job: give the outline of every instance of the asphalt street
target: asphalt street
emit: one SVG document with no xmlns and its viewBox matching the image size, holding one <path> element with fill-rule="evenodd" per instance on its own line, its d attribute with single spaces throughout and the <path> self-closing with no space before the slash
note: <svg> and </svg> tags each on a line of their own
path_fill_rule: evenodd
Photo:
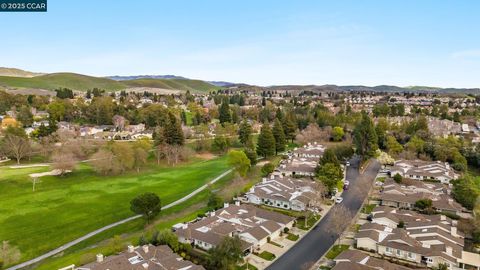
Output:
<svg viewBox="0 0 480 270">
<path fill-rule="evenodd" d="M 335 205 L 319 223 L 314 229 L 313 229 L 294 246 L 266 269 L 271 270 L 301 270 L 306 269 L 320 259 L 329 249 L 333 245 L 337 239 L 336 235 L 329 234 L 327 228 L 330 222 L 332 214 L 339 205 Z M 367 195 L 380 168 L 380 164 L 375 160 L 371 160 L 368 166 L 362 175 L 359 171 L 359 158 L 354 158 L 349 161 L 351 165 L 347 167 L 346 178 L 350 183 L 349 189 L 344 192 L 342 196 L 344 199 L 342 203 L 349 211 L 356 214 L 360 208 Z M 352 220 L 345 220 L 345 229 L 351 224 Z"/>
</svg>

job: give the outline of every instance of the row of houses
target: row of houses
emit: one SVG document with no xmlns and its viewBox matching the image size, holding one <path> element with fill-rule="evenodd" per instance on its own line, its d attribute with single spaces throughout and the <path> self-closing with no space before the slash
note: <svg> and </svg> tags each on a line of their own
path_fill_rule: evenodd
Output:
<svg viewBox="0 0 480 270">
<path fill-rule="evenodd" d="M 266 210 L 252 205 L 242 204 L 237 200 L 234 204 L 225 203 L 223 208 L 210 213 L 205 218 L 188 223 L 181 223 L 174 226 L 173 228 L 181 243 L 188 243 L 204 250 L 208 250 L 220 244 L 224 237 L 229 237 L 238 236 L 241 240 L 244 253 L 247 254 L 259 248 L 263 245 L 279 236 L 283 231 L 291 229 L 296 218 L 275 212 Z"/>
<path fill-rule="evenodd" d="M 397 183 L 391 179 L 387 179 L 382 188 L 379 198 L 381 205 L 405 209 L 414 209 L 416 201 L 426 199 L 431 200 L 433 208 L 438 211 L 457 215 L 461 215 L 467 210 L 455 201 L 453 199 L 450 194 L 452 189 L 449 186 L 439 183 L 419 181 L 412 181 L 404 180 L 401 184 Z"/>
<path fill-rule="evenodd" d="M 301 211 L 308 209 L 316 211 L 320 211 L 319 206 L 316 202 L 321 198 L 321 191 L 318 187 L 318 183 L 308 178 L 313 176 L 319 160 L 322 157 L 325 147 L 315 142 L 306 145 L 300 148 L 295 148 L 292 152 L 288 153 L 288 158 L 280 163 L 279 167 L 267 178 L 263 178 L 262 182 L 255 185 L 246 193 L 244 198 L 250 203 L 258 205 L 263 205 L 290 210 Z"/>
<path fill-rule="evenodd" d="M 96 261 L 79 267 L 72 265 L 65 267 L 59 270 L 146 270 L 144 269 L 153 270 L 204 270 L 204 266 L 196 265 L 189 261 L 184 259 L 175 253 L 166 245 L 155 246 L 153 245 L 145 245 L 136 247 L 132 246 L 128 246 L 128 250 L 117 255 L 105 257 L 101 254 L 96 254 Z"/>
<path fill-rule="evenodd" d="M 425 215 L 415 212 L 407 210 L 400 210 L 395 208 L 380 206 L 372 210 L 372 222 L 362 225 L 355 237 L 357 248 L 373 252 L 397 260 L 411 263 L 418 266 L 437 267 L 442 264 L 446 265 L 451 269 L 480 267 L 480 255 L 464 251 L 464 235 L 457 230 L 457 222 L 443 215 Z"/>
<path fill-rule="evenodd" d="M 447 162 L 435 161 L 411 160 L 399 160 L 394 162 L 393 166 L 387 168 L 387 170 L 392 177 L 398 174 L 405 178 L 416 180 L 433 181 L 438 181 L 444 184 L 449 184 L 453 180 L 458 179 L 459 175 L 455 171 Z"/>
</svg>

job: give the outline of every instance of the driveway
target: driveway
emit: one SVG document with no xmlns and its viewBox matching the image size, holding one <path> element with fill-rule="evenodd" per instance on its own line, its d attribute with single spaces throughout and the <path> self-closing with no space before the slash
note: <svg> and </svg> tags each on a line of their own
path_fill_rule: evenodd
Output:
<svg viewBox="0 0 480 270">
<path fill-rule="evenodd" d="M 316 227 L 312 230 L 287 252 L 267 268 L 269 270 L 300 270 L 307 269 L 322 257 L 329 249 L 335 241 L 336 237 L 327 233 L 327 227 L 331 219 L 331 213 L 339 206 L 334 206 L 319 223 Z M 365 170 L 363 174 L 359 174 L 359 158 L 354 158 L 350 160 L 351 166 L 347 167 L 346 178 L 350 183 L 350 188 L 342 194 L 343 200 L 342 204 L 353 213 L 357 213 L 366 197 L 380 168 L 380 164 L 375 160 L 371 160 L 368 167 Z M 345 228 L 350 225 L 349 222 L 345 222 Z"/>
</svg>

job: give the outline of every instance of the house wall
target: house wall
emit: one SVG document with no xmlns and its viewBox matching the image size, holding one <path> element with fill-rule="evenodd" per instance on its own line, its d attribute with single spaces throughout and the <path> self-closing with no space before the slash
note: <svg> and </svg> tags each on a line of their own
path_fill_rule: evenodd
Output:
<svg viewBox="0 0 480 270">
<path fill-rule="evenodd" d="M 356 239 L 357 243 L 357 248 L 361 248 L 367 250 L 377 250 L 377 244 L 373 239 L 367 238 L 358 238 Z"/>
<path fill-rule="evenodd" d="M 397 249 L 390 248 L 389 252 L 388 250 L 387 252 L 387 247 L 380 245 L 377 246 L 378 252 L 379 254 L 391 257 L 400 259 L 417 263 L 421 263 L 421 254 L 411 253 L 411 257 L 409 257 L 409 252 L 404 251 L 399 249 L 400 253 L 400 254 L 397 253 Z"/>
</svg>

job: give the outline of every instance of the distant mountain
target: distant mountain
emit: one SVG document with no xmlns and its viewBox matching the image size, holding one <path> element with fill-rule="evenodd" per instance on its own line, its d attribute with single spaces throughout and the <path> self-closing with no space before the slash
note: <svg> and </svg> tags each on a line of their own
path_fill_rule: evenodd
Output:
<svg viewBox="0 0 480 270">
<path fill-rule="evenodd" d="M 208 81 L 208 83 L 209 83 L 216 86 L 221 87 L 229 87 L 237 85 L 238 84 L 224 81 Z"/>
<path fill-rule="evenodd" d="M 39 73 L 31 72 L 15 68 L 0 67 L 0 76 L 20 77 L 33 77 L 37 76 L 44 75 L 44 73 Z"/>
<path fill-rule="evenodd" d="M 109 76 L 105 77 L 116 81 L 132 80 L 141 79 L 182 79 L 187 80 L 187 78 L 179 76 L 173 75 L 140 75 L 124 76 L 120 76 L 116 75 L 114 76 Z"/>
</svg>

